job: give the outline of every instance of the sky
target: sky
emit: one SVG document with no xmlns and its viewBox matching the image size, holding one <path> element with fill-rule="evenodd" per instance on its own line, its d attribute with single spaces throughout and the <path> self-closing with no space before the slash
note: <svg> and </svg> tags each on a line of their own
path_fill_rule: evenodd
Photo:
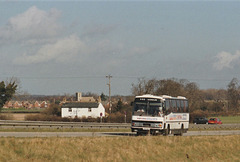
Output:
<svg viewBox="0 0 240 162">
<path fill-rule="evenodd" d="M 31 94 L 46 95 L 54 95 L 73 94 L 77 92 L 103 94 L 108 94 L 108 80 L 106 76 L 111 75 L 111 95 L 131 95 L 132 84 L 137 84 L 139 78 L 152 79 L 166 79 L 170 78 L 185 79 L 197 83 L 200 89 L 217 88 L 226 89 L 229 82 L 234 78 L 240 78 L 240 1 L 111 1 L 35 1 L 5 1 L 1 0 L 0 7 L 0 80 L 5 80 L 12 77 L 18 78 L 20 82 L 20 90 Z"/>
</svg>

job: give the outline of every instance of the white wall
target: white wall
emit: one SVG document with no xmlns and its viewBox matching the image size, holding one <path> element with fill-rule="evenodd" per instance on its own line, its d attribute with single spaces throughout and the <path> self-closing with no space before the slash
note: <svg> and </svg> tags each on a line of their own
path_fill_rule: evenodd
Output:
<svg viewBox="0 0 240 162">
<path fill-rule="evenodd" d="M 91 112 L 87 111 L 90 109 L 86 108 L 71 108 L 72 110 L 72 112 L 69 112 L 69 108 L 61 108 L 61 116 L 64 117 L 70 117 L 74 118 L 75 116 L 80 117 L 80 118 L 84 116 L 86 117 L 90 117 L 95 118 L 100 117 L 100 113 L 102 113 L 102 117 L 106 116 L 105 115 L 105 109 L 101 103 L 99 103 L 98 108 L 91 108 Z"/>
</svg>

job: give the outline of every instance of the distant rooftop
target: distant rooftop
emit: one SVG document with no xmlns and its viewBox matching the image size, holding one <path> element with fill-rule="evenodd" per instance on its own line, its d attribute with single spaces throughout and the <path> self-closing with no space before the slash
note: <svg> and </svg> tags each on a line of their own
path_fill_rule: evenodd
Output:
<svg viewBox="0 0 240 162">
<path fill-rule="evenodd" d="M 66 102 L 68 103 L 64 103 L 62 106 L 62 108 L 98 108 L 99 103 L 93 102 Z"/>
</svg>

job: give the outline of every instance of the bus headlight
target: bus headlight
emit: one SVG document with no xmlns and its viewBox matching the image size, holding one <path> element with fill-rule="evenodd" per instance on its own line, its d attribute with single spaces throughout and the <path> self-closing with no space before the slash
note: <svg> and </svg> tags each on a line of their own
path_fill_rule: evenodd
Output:
<svg viewBox="0 0 240 162">
<path fill-rule="evenodd" d="M 132 126 L 138 127 L 142 127 L 143 125 L 143 123 L 137 122 L 132 122 Z"/>
<path fill-rule="evenodd" d="M 162 123 L 157 123 L 156 125 L 155 123 L 155 127 L 162 127 Z"/>
</svg>

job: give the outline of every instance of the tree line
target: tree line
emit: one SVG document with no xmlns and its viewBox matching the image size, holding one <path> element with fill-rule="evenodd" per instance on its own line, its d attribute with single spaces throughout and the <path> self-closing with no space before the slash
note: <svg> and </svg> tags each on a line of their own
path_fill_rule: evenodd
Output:
<svg viewBox="0 0 240 162">
<path fill-rule="evenodd" d="M 143 78 L 138 80 L 138 83 L 132 85 L 132 94 L 136 96 L 137 95 L 149 94 L 156 95 L 167 95 L 176 97 L 177 96 L 183 96 L 187 98 L 189 102 L 190 113 L 192 112 L 202 110 L 200 111 L 219 112 L 230 112 L 234 113 L 239 112 L 239 106 L 240 92 L 239 79 L 233 78 L 227 86 L 227 89 L 213 89 L 201 90 L 197 83 L 189 81 L 185 79 L 174 79 L 176 78 L 168 79 L 164 79 L 160 80 L 154 79 L 147 80 Z"/>
<path fill-rule="evenodd" d="M 218 113 L 219 114 L 239 114 L 240 87 L 238 78 L 233 78 L 230 82 L 226 87 L 226 89 L 213 89 L 201 90 L 197 83 L 189 81 L 185 79 L 175 79 L 177 78 L 165 79 L 159 80 L 154 78 L 148 80 L 144 78 L 140 78 L 136 84 L 132 84 L 132 95 L 127 97 L 127 104 L 121 100 L 121 96 L 114 96 L 120 100 L 112 105 L 113 110 L 111 114 L 109 112 L 109 116 L 104 119 L 105 122 L 131 122 L 131 117 L 132 107 L 130 103 L 134 100 L 134 96 L 146 94 L 159 95 L 179 96 L 183 96 L 187 98 L 189 102 L 190 114 L 197 115 L 203 115 L 207 116 L 210 114 Z M 0 82 L 0 110 L 4 104 L 12 98 L 16 91 L 18 87 L 16 80 L 12 79 L 9 81 L 5 81 Z M 47 110 L 42 112 L 43 115 L 46 116 L 46 120 L 52 120 L 52 117 L 58 117 L 57 120 L 63 120 L 59 118 L 62 111 L 61 110 L 59 105 L 53 104 Z M 102 93 L 101 96 L 102 100 L 107 100 L 107 96 Z M 40 120 L 43 120 L 42 115 Z M 36 116 L 32 118 L 36 119 Z M 80 119 L 74 119 L 78 121 Z M 85 121 L 90 119 L 84 119 Z"/>
</svg>

